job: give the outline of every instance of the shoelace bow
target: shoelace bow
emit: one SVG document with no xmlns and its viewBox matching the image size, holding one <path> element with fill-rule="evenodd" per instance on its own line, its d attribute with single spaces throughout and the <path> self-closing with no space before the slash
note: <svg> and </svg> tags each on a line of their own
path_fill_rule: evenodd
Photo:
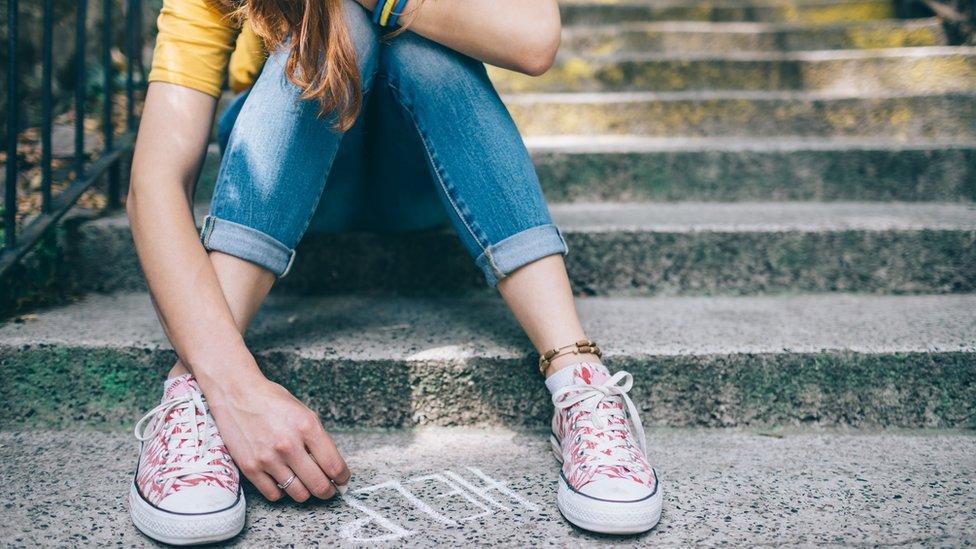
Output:
<svg viewBox="0 0 976 549">
<path fill-rule="evenodd" d="M 142 443 L 158 435 L 167 423 L 167 419 L 171 414 L 177 426 L 173 435 L 175 440 L 170 440 L 163 452 L 166 463 L 163 467 L 164 472 L 156 478 L 171 485 L 189 476 L 210 474 L 231 477 L 231 472 L 224 466 L 212 463 L 205 458 L 210 451 L 221 444 L 217 431 L 201 394 L 195 391 L 165 401 L 145 414 L 134 427 L 134 437 Z M 198 419 L 198 411 L 203 418 L 201 430 Z M 170 460 L 171 455 L 177 459 Z"/>
<path fill-rule="evenodd" d="M 633 376 L 627 372 L 622 371 L 615 374 L 600 385 L 577 384 L 564 387 L 553 394 L 552 401 L 557 410 L 565 410 L 580 404 L 580 414 L 584 414 L 598 432 L 629 431 L 636 435 L 640 451 L 646 456 L 646 438 L 637 409 L 627 394 L 633 385 Z M 608 437 L 601 439 L 591 434 L 586 438 L 597 445 L 596 452 L 613 451 L 624 446 Z M 601 407 L 602 402 L 609 400 L 611 404 L 618 397 L 625 405 L 628 418 L 620 425 L 610 425 L 609 418 L 619 417 L 620 410 L 613 406 Z M 614 461 L 602 460 L 599 466 L 608 466 L 617 465 L 628 467 L 627 461 L 618 459 Z"/>
</svg>

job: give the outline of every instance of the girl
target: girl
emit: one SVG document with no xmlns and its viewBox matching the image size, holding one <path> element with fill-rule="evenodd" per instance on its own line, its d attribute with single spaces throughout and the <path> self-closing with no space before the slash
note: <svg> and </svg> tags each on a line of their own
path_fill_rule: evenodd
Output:
<svg viewBox="0 0 976 549">
<path fill-rule="evenodd" d="M 133 165 L 127 209 L 137 250 L 162 325 L 179 358 L 165 382 L 161 404 L 135 426 L 142 452 L 129 498 L 133 523 L 147 535 L 167 543 L 198 543 L 228 539 L 243 529 L 245 506 L 239 471 L 269 500 L 330 498 L 350 482 L 351 471 L 315 413 L 262 373 L 241 336 L 277 278 L 285 276 L 295 259 L 295 247 L 310 225 L 331 230 L 402 230 L 435 226 L 446 216 L 486 278 L 499 291 L 541 356 L 540 369 L 553 396 L 552 443 L 561 464 L 557 504 L 568 521 L 598 532 L 631 533 L 651 529 L 660 517 L 661 494 L 655 472 L 647 462 L 643 428 L 627 393 L 633 381 L 625 371 L 610 376 L 579 322 L 563 260 L 567 247 L 549 215 L 528 152 L 481 62 L 537 76 L 550 68 L 559 43 L 560 25 L 556 0 L 465 2 L 452 0 L 165 0 Z M 229 136 L 208 216 L 199 235 L 192 215 L 192 196 L 227 64 L 242 20 L 263 40 L 271 55 L 240 107 Z"/>
</svg>

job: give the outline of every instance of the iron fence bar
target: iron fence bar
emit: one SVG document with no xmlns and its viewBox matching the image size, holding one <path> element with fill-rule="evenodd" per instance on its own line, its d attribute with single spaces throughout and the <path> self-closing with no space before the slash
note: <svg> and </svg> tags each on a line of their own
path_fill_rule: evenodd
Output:
<svg viewBox="0 0 976 549">
<path fill-rule="evenodd" d="M 114 149 L 113 102 L 114 96 L 112 55 L 112 0 L 103 0 L 103 93 L 103 129 L 104 149 L 106 153 Z M 119 205 L 120 182 L 119 165 L 117 161 L 108 168 L 108 182 L 107 189 L 109 209 L 116 209 Z"/>
<path fill-rule="evenodd" d="M 17 203 L 17 180 L 18 172 L 17 143 L 19 128 L 18 106 L 19 101 L 18 76 L 18 43 L 19 39 L 18 16 L 19 9 L 18 0 L 8 0 L 7 10 L 8 32 L 8 51 L 7 114 L 6 118 L 7 148 L 4 214 L 4 250 L 13 249 L 17 243 L 16 225 Z"/>
<path fill-rule="evenodd" d="M 144 22 L 144 14 L 143 10 L 144 4 L 143 0 L 136 0 L 136 22 L 135 26 L 136 42 L 137 47 L 136 54 L 137 65 L 139 72 L 139 86 L 144 87 L 146 84 L 146 77 L 143 63 L 142 48 L 144 42 L 143 38 Z"/>
<path fill-rule="evenodd" d="M 125 16 L 126 16 L 126 30 L 125 34 L 126 46 L 126 121 L 127 127 L 130 131 L 135 129 L 136 123 L 134 104 L 135 97 L 134 66 L 137 53 L 137 46 L 135 29 L 137 20 L 135 19 L 136 11 L 135 5 L 139 0 L 127 0 Z"/>
<path fill-rule="evenodd" d="M 51 213 L 43 213 L 36 217 L 21 233 L 22 244 L 15 248 L 5 249 L 0 255 L 0 276 L 3 275 L 31 250 L 32 246 L 55 224 L 67 213 L 83 192 L 93 185 L 113 164 L 117 164 L 122 156 L 128 153 L 132 146 L 135 138 L 134 133 L 130 132 L 120 138 L 116 149 L 105 154 L 90 166 L 87 174 L 83 177 L 76 180 L 53 199 L 52 209 Z"/>
<path fill-rule="evenodd" d="M 20 98 L 18 76 L 18 0 L 8 0 L 6 24 L 8 28 L 9 56 L 7 64 L 7 90 L 6 121 L 8 130 L 6 146 L 8 157 L 4 190 L 6 207 L 3 222 L 6 237 L 0 252 L 0 278 L 6 275 L 74 205 L 83 192 L 105 177 L 109 177 L 109 201 L 117 206 L 120 196 L 121 178 L 117 176 L 124 158 L 132 152 L 138 121 L 135 111 L 136 90 L 146 86 L 141 57 L 142 23 L 142 0 L 126 0 L 126 53 L 128 58 L 126 79 L 127 109 L 127 132 L 117 137 L 114 132 L 113 99 L 114 84 L 111 59 L 113 7 L 104 5 L 103 49 L 102 54 L 106 93 L 103 105 L 103 128 L 106 147 L 87 167 L 84 163 L 84 120 L 86 112 L 87 86 L 86 61 L 88 0 L 76 0 L 77 18 L 75 48 L 77 79 L 74 97 L 75 119 L 75 177 L 66 188 L 52 195 L 53 176 L 51 163 L 53 156 L 52 139 L 54 102 L 52 76 L 54 0 L 43 0 L 42 89 L 41 156 L 43 206 L 41 212 L 35 216 L 18 232 L 16 224 L 17 181 L 19 166 L 17 159 L 17 141 L 20 125 Z"/>
<path fill-rule="evenodd" d="M 52 87 L 53 55 L 53 0 L 44 0 L 43 8 L 42 63 L 42 110 L 41 133 L 41 174 L 42 212 L 47 213 L 51 211 L 52 161 L 53 92 Z"/>
<path fill-rule="evenodd" d="M 84 173 L 84 145 L 85 141 L 84 130 L 85 106 L 87 79 L 85 57 L 86 59 L 86 44 L 87 0 L 77 0 L 77 10 L 75 54 L 76 70 L 75 109 L 75 164 L 76 178 L 81 178 Z"/>
</svg>

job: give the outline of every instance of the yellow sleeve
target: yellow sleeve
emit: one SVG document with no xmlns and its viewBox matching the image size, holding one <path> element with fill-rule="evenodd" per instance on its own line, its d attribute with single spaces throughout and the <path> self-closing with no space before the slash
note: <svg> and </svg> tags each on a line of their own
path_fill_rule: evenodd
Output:
<svg viewBox="0 0 976 549">
<path fill-rule="evenodd" d="M 149 80 L 177 84 L 203 92 L 219 98 L 230 56 L 239 31 L 239 25 L 211 0 L 165 0 L 157 21 L 158 33 Z"/>
<path fill-rule="evenodd" d="M 230 58 L 228 83 L 231 90 L 239 93 L 253 85 L 261 71 L 266 60 L 267 54 L 262 39 L 256 35 L 250 25 L 245 23 L 237 40 L 235 48 Z"/>
</svg>

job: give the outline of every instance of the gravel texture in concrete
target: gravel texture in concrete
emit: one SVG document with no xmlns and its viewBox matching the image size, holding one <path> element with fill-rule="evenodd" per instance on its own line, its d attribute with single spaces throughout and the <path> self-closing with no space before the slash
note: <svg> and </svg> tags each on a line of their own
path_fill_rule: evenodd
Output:
<svg viewBox="0 0 976 549">
<path fill-rule="evenodd" d="M 729 90 L 792 90 L 877 93 L 889 92 L 918 93 L 964 92 L 976 89 L 976 47 L 933 47 L 853 50 L 831 50 L 796 52 L 742 52 L 706 53 L 669 52 L 625 53 L 596 58 L 563 52 L 550 70 L 539 78 L 499 69 L 489 71 L 493 81 L 502 92 L 680 91 L 718 89 Z M 913 78 L 904 78 L 910 72 Z"/>
<path fill-rule="evenodd" d="M 929 141 L 909 143 L 886 139 L 856 138 L 803 139 L 797 138 L 651 138 L 635 136 L 552 136 L 527 139 L 546 197 L 553 202 L 617 201 L 622 202 L 691 200 L 708 201 L 788 200 L 971 201 L 976 200 L 976 141 Z"/>
<path fill-rule="evenodd" d="M 586 298 L 578 302 L 589 335 L 603 344 L 608 364 L 636 375 L 633 397 L 649 424 L 722 426 L 788 424 L 931 426 L 971 426 L 976 398 L 976 296 L 816 296 L 727 298 Z M 331 425 L 370 426 L 505 424 L 544 426 L 549 409 L 530 345 L 499 299 L 323 298 L 273 296 L 253 326 L 248 339 L 264 370 L 320 412 Z M 9 404 L 0 410 L 0 421 L 8 425 L 123 424 L 157 399 L 158 381 L 174 359 L 158 327 L 147 294 L 90 297 L 77 304 L 38 315 L 36 319 L 0 327 L 0 397 Z"/>
<path fill-rule="evenodd" d="M 764 292 L 804 292 L 943 293 L 976 291 L 976 208 L 970 204 L 930 203 L 739 203 L 555 204 L 550 208 L 568 243 L 567 267 L 577 293 L 586 295 L 709 294 L 750 294 Z M 455 295 L 460 292 L 485 291 L 484 280 L 451 228 L 396 234 L 308 234 L 300 246 L 294 268 L 278 287 L 290 292 L 335 294 L 380 291 Z M 144 288 L 126 219 L 115 217 L 84 224 L 77 233 L 71 261 L 80 288 L 101 291 Z"/>
<path fill-rule="evenodd" d="M 500 430 L 437 429 L 401 432 L 336 433 L 336 439 L 354 474 L 347 499 L 301 505 L 285 502 L 269 504 L 248 486 L 248 521 L 244 532 L 228 544 L 241 547 L 376 546 L 436 547 L 486 545 L 509 547 L 544 546 L 876 546 L 880 545 L 959 546 L 970 544 L 976 535 L 976 439 L 971 432 L 889 432 L 873 433 L 650 430 L 651 458 L 662 480 L 664 511 L 660 524 L 646 535 L 621 537 L 594 535 L 573 527 L 560 516 L 555 505 L 557 466 L 543 433 Z M 0 487 L 5 495 L 0 512 L 0 545 L 14 547 L 115 545 L 129 547 L 154 546 L 129 523 L 126 498 L 137 453 L 131 434 L 80 431 L 0 432 Z"/>
<path fill-rule="evenodd" d="M 585 23 L 613 23 L 639 21 L 685 20 L 692 21 L 718 21 L 791 22 L 825 24 L 852 21 L 867 21 L 894 17 L 894 6 L 889 2 L 882 0 L 804 0 L 792 2 L 771 2 L 766 0 L 698 1 L 686 1 L 672 0 L 660 2 L 650 2 L 629 0 L 608 2 L 599 0 L 560 2 L 563 25 Z"/>
<path fill-rule="evenodd" d="M 610 25 L 577 25 L 564 27 L 560 50 L 597 57 L 633 52 L 724 53 L 739 51 L 783 51 L 937 46 L 947 44 L 945 32 L 938 18 L 904 19 L 847 21 L 832 25 L 735 22 L 724 23 L 693 21 L 627 21 Z"/>
<path fill-rule="evenodd" d="M 599 135 L 604 134 L 666 137 L 729 136 L 769 137 L 789 135 L 797 136 L 892 137 L 907 141 L 940 138 L 971 138 L 976 136 L 976 95 L 973 91 L 932 95 L 928 94 L 858 93 L 840 92 L 724 91 L 553 93 L 527 93 L 509 94 L 503 97 L 522 133 L 527 136 L 573 134 Z"/>
</svg>

